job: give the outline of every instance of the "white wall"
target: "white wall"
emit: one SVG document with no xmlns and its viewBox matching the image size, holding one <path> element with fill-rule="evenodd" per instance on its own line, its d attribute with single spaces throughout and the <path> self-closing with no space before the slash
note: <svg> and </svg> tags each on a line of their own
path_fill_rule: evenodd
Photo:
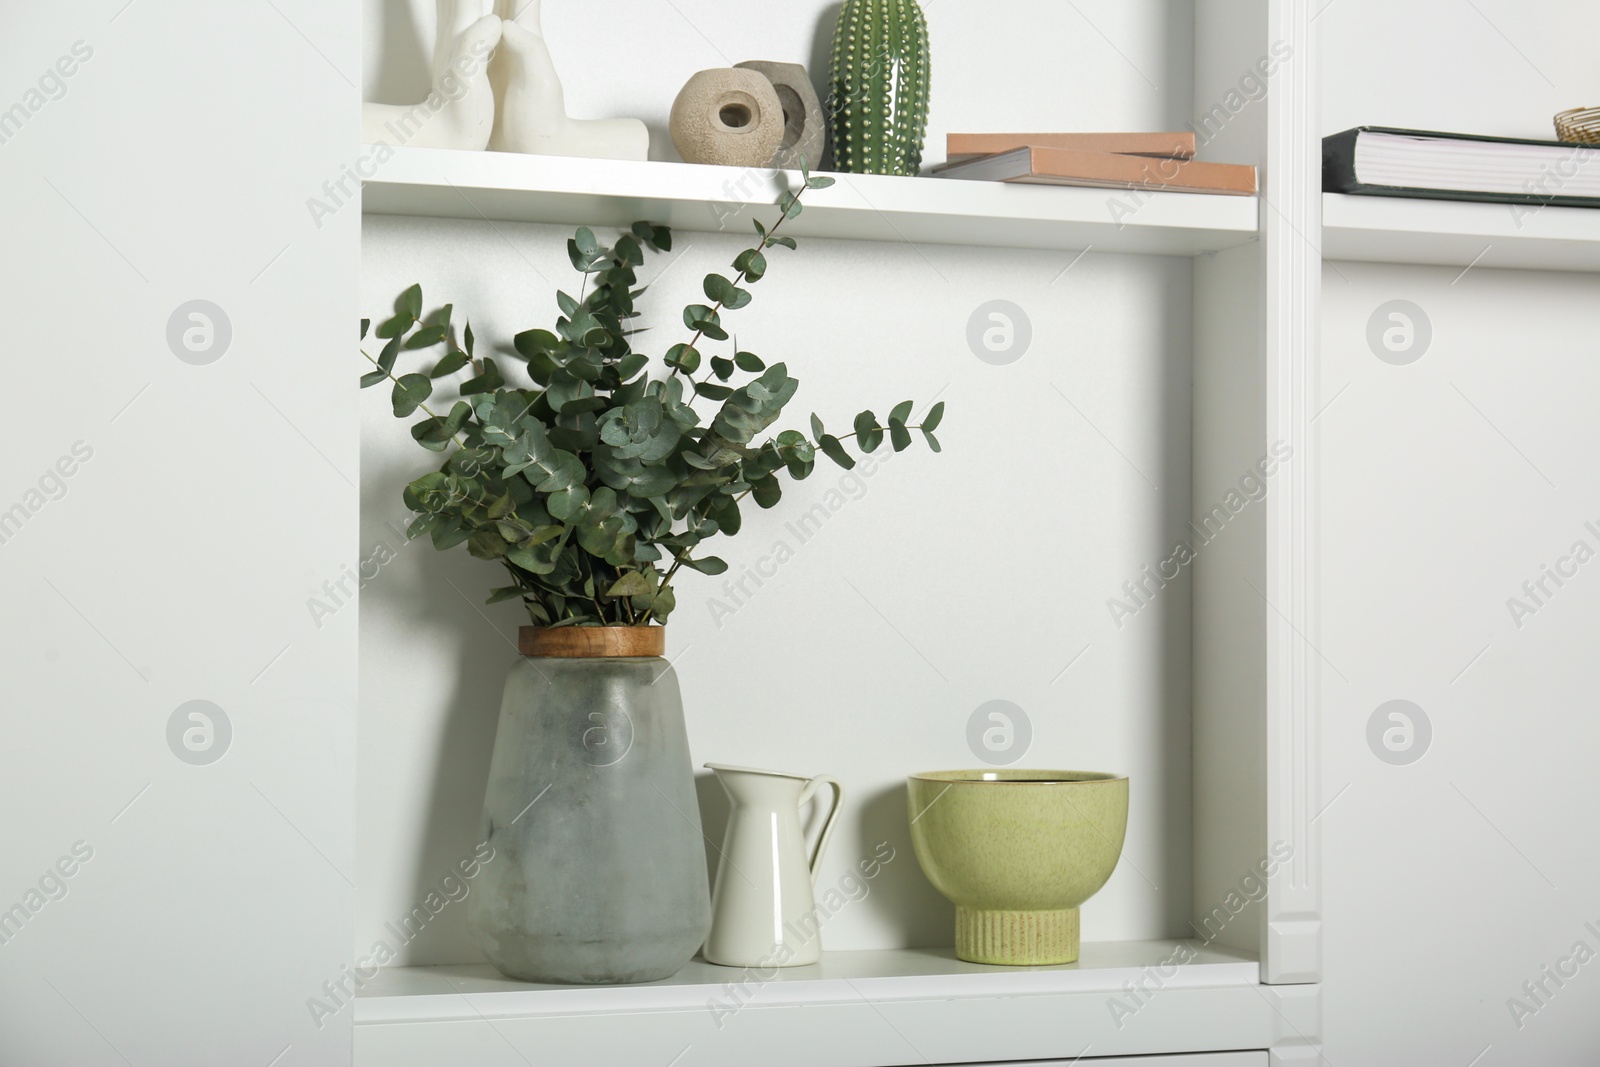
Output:
<svg viewBox="0 0 1600 1067">
<path fill-rule="evenodd" d="M 354 550 L 358 450 L 349 365 L 356 299 L 356 208 L 314 227 L 304 201 L 353 154 L 358 29 L 351 9 L 296 0 L 240 5 L 105 2 L 46 5 L 0 3 L 0 111 L 22 102 L 25 121 L 0 142 L 4 256 L 0 258 L 10 400 L 0 479 L 0 511 L 22 506 L 25 522 L 0 538 L 5 757 L 1 785 L 0 910 L 21 927 L 0 924 L 0 1063 L 26 1065 L 348 1063 L 349 1011 L 315 1027 L 305 1001 L 348 960 L 351 911 L 356 622 L 353 609 L 319 633 L 307 626 L 300 581 L 337 571 Z M 211 365 L 183 363 L 167 345 L 168 316 L 192 299 L 213 301 L 231 321 L 231 346 Z M 182 703 L 213 701 L 232 723 L 225 755 L 207 766 L 185 763 L 168 747 L 168 720 Z M 73 69 L 30 103 L 48 72 Z"/>
<path fill-rule="evenodd" d="M 1600 872 L 1587 827 L 1600 800 L 1593 769 L 1600 600 L 1591 563 L 1518 628 L 1507 603 L 1581 539 L 1600 550 L 1600 540 L 1584 526 L 1597 516 L 1594 309 L 1600 281 L 1585 275 L 1328 263 L 1324 271 L 1319 433 L 1322 555 L 1320 632 L 1324 766 L 1325 1050 L 1329 1063 L 1423 1063 L 1592 1064 L 1600 978 L 1586 965 L 1533 1015 L 1514 1019 L 1509 998 L 1538 1007 L 1521 988 L 1585 941 L 1598 952 Z M 1550 138 L 1553 111 L 1600 101 L 1600 79 L 1586 45 L 1600 30 L 1600 13 L 1580 4 L 1520 5 L 1482 0 L 1443 19 L 1437 3 L 1339 0 L 1317 22 L 1324 38 L 1322 129 L 1330 133 L 1362 122 Z M 1383 763 L 1367 745 L 1367 722 L 1377 706 L 1393 698 L 1414 701 L 1431 719 L 1432 742 L 1421 760 L 1403 767 Z M 1365 335 L 1375 308 L 1395 298 L 1416 303 L 1432 324 L 1431 348 L 1411 366 L 1392 366 L 1374 357 Z"/>
<path fill-rule="evenodd" d="M 1507 0 L 1472 0 L 1471 4 L 1442 5 L 1432 0 L 1323 0 L 1315 23 L 1322 49 L 1321 123 L 1325 135 L 1360 125 L 1379 125 L 1545 139 L 1554 138 L 1552 117 L 1557 111 L 1595 104 L 1596 75 L 1591 44 L 1600 25 L 1600 12 L 1582 1 L 1530 4 Z"/>
<path fill-rule="evenodd" d="M 1086 940 L 1181 935 L 1190 895 L 1189 595 L 1183 582 L 1118 630 L 1105 606 L 1126 580 L 1166 557 L 1189 515 L 1191 268 L 1185 260 L 1100 255 L 1054 254 L 810 241 L 778 261 L 737 323 L 741 346 L 787 362 L 803 383 L 788 424 L 800 427 L 813 409 L 833 424 L 906 398 L 949 404 L 940 457 L 919 447 L 888 464 L 803 547 L 782 526 L 841 481 L 827 466 L 719 550 L 737 573 L 789 538 L 797 556 L 719 628 L 707 607 L 722 581 L 689 576 L 668 638 L 683 684 L 694 758 L 839 776 L 850 797 L 821 880 L 825 885 L 884 838 L 900 851 L 867 900 L 829 924 L 829 948 L 949 944 L 951 912 L 918 872 L 906 838 L 902 777 L 915 770 L 974 765 L 965 737 L 968 716 L 987 699 L 1014 700 L 1031 716 L 1035 739 L 1024 765 L 1122 770 L 1133 775 L 1129 844 L 1116 876 L 1084 912 Z M 477 606 L 500 577 L 495 567 L 419 544 L 402 549 L 363 592 L 360 898 L 355 938 L 362 951 L 472 847 L 503 675 L 512 658 L 519 608 Z M 1185 4 L 1078 4 L 1117 46 L 1115 50 L 1069 6 L 1020 2 L 984 10 L 930 3 L 935 73 L 933 146 L 947 128 L 1170 128 L 1188 117 L 1190 12 Z M 751 20 L 742 4 L 699 5 L 693 25 L 664 4 L 614 4 L 604 33 L 587 28 L 588 8 L 551 0 L 545 20 L 577 114 L 640 114 L 659 130 L 676 90 L 693 70 L 751 57 L 808 60 L 823 5 L 803 5 Z M 364 237 L 364 308 L 380 314 L 403 286 L 421 280 L 430 304 L 453 301 L 485 341 L 553 321 L 553 287 L 574 284 L 557 228 L 368 217 Z M 363 407 L 363 549 L 400 544 L 383 522 L 403 516 L 399 487 L 429 465 L 375 391 Z M 734 237 L 687 234 L 648 299 L 655 352 L 677 339 L 677 310 L 742 247 Z M 977 306 L 999 297 L 1024 307 L 1035 334 L 1026 357 L 1005 368 L 979 362 L 964 337 Z M 475 960 L 461 908 L 447 908 L 407 950 L 407 963 Z M 420 89 L 374 58 L 374 36 L 399 32 L 393 7 L 373 5 L 368 31 L 370 85 L 397 100 Z M 577 62 L 584 52 L 612 54 L 648 49 L 625 78 Z M 1029 27 L 1019 54 L 1005 18 Z M 703 792 L 715 836 L 716 799 Z"/>
</svg>

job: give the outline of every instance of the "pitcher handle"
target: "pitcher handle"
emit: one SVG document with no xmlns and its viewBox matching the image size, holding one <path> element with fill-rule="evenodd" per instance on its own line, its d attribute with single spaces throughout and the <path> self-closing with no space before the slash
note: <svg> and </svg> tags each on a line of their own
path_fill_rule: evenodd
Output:
<svg viewBox="0 0 1600 1067">
<path fill-rule="evenodd" d="M 809 780 L 800 795 L 798 805 L 803 808 L 814 796 L 820 786 L 825 784 L 831 787 L 833 794 L 832 804 L 824 822 L 815 847 L 809 861 L 813 886 L 816 881 L 819 865 L 832 833 L 836 819 L 842 806 L 843 794 L 842 786 L 836 779 L 826 775 L 819 775 Z"/>
</svg>

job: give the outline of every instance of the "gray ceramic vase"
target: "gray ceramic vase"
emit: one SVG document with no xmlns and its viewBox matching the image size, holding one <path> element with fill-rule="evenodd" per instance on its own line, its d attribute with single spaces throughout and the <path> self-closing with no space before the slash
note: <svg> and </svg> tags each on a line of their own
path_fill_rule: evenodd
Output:
<svg viewBox="0 0 1600 1067">
<path fill-rule="evenodd" d="M 765 61 L 748 61 L 737 64 L 735 68 L 753 70 L 765 76 L 772 84 L 778 96 L 783 113 L 785 126 L 781 144 L 772 162 L 773 166 L 788 169 L 800 169 L 802 160 L 814 170 L 821 166 L 826 143 L 827 127 L 821 103 L 806 68 L 801 64 Z"/>
<path fill-rule="evenodd" d="M 507 678 L 484 805 L 485 840 L 495 849 L 468 897 L 469 925 L 485 957 L 507 976 L 528 981 L 599 984 L 647 982 L 672 976 L 699 950 L 710 929 L 710 900 L 699 813 L 677 679 L 662 652 L 660 627 L 567 628 L 547 631 L 528 627 L 522 633 L 522 658 Z"/>
</svg>

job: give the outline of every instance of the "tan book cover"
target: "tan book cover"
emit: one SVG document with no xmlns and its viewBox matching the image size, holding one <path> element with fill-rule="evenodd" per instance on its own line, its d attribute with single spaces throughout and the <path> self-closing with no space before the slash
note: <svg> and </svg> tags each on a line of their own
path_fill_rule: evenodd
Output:
<svg viewBox="0 0 1600 1067">
<path fill-rule="evenodd" d="M 1029 147 L 939 168 L 931 173 L 938 178 L 1115 188 L 1142 188 L 1235 195 L 1254 195 L 1257 191 L 1257 168 L 1250 166 L 1040 147 Z"/>
<path fill-rule="evenodd" d="M 1059 133 L 952 133 L 947 135 L 947 160 L 953 163 L 1015 150 L 1024 147 L 1044 147 L 1169 158 L 1192 159 L 1196 153 L 1196 138 L 1194 132 L 1123 132 Z"/>
</svg>

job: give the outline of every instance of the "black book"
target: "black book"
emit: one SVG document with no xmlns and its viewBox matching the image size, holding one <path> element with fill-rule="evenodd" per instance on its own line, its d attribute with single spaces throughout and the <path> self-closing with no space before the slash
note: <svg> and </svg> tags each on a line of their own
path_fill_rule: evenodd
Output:
<svg viewBox="0 0 1600 1067">
<path fill-rule="evenodd" d="M 1323 140 L 1323 191 L 1350 194 L 1600 208 L 1600 146 L 1559 142 L 1364 126 L 1328 136 Z"/>
</svg>

